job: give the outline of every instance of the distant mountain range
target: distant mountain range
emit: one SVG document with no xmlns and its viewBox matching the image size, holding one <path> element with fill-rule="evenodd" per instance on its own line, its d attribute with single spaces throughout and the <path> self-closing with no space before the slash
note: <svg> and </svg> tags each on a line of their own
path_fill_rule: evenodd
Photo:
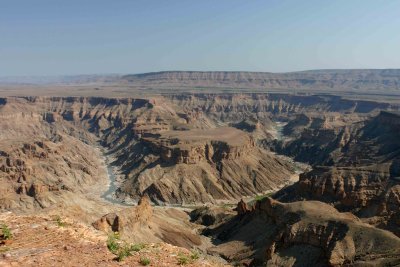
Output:
<svg viewBox="0 0 400 267">
<path fill-rule="evenodd" d="M 256 72 L 236 72 L 214 71 L 207 72 L 191 71 L 170 71 L 123 75 L 114 74 L 96 75 L 60 76 L 38 77 L 0 77 L 0 84 L 109 84 L 122 84 L 160 88 L 199 87 L 217 87 L 238 88 L 293 89 L 312 90 L 331 89 L 340 91 L 349 90 L 361 91 L 365 90 L 369 91 L 374 90 L 400 91 L 400 69 L 351 69 L 349 70 L 317 70 L 282 73 Z"/>
<path fill-rule="evenodd" d="M 23 85 L 23 84 L 27 85 L 32 84 L 32 85 L 57 84 L 72 84 L 70 85 L 79 84 L 106 83 L 113 82 L 117 82 L 121 76 L 116 74 L 95 74 L 93 75 L 71 75 L 49 76 L 6 76 L 0 77 L 0 84 L 19 85 Z"/>
</svg>

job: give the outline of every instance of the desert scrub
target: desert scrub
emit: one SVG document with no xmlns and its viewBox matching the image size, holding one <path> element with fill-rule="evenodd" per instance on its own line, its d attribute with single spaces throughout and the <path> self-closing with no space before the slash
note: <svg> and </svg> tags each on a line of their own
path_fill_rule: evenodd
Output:
<svg viewBox="0 0 400 267">
<path fill-rule="evenodd" d="M 183 253 L 179 253 L 177 257 L 178 263 L 178 265 L 185 265 L 190 263 L 190 259 L 188 255 L 186 255 Z"/>
<path fill-rule="evenodd" d="M 146 247 L 145 244 L 139 243 L 138 244 L 134 244 L 131 246 L 131 250 L 137 252 L 138 252 Z"/>
<path fill-rule="evenodd" d="M 127 257 L 132 255 L 132 251 L 133 252 L 130 245 L 129 244 L 125 244 L 121 246 L 120 246 L 116 254 L 117 258 L 117 261 L 121 262 L 122 261 Z"/>
<path fill-rule="evenodd" d="M 200 257 L 200 253 L 196 250 L 192 250 L 190 257 L 193 261 L 198 260 Z"/>
<path fill-rule="evenodd" d="M 264 195 L 259 195 L 255 196 L 254 200 L 257 201 L 261 201 L 266 198 L 269 197 L 270 197 L 274 194 L 273 193 L 269 193 Z"/>
<path fill-rule="evenodd" d="M 113 254 L 117 254 L 120 247 L 119 243 L 118 242 L 120 238 L 119 233 L 117 232 L 113 232 L 108 235 L 107 243 L 107 247 L 111 253 L 112 252 Z"/>
<path fill-rule="evenodd" d="M 150 259 L 143 257 L 140 259 L 140 264 L 144 266 L 145 266 L 149 265 L 151 261 L 150 260 Z"/>
<path fill-rule="evenodd" d="M 10 229 L 6 224 L 2 224 L 1 226 L 2 234 L 2 239 L 7 240 L 11 240 L 13 237 L 12 233 Z"/>
<path fill-rule="evenodd" d="M 57 226 L 61 227 L 65 227 L 66 225 L 66 223 L 62 220 L 60 216 L 56 216 L 55 219 L 55 223 L 56 221 Z"/>
<path fill-rule="evenodd" d="M 122 261 L 127 257 L 131 256 L 133 252 L 138 252 L 144 248 L 145 248 L 145 245 L 140 243 L 138 244 L 129 244 L 125 242 L 121 242 L 120 240 L 120 236 L 118 232 L 113 232 L 109 234 L 107 241 L 107 247 L 112 254 L 116 255 L 116 260 L 118 261 Z"/>
<path fill-rule="evenodd" d="M 0 246 L 0 253 L 4 253 L 10 250 L 11 249 L 7 246 Z"/>
</svg>

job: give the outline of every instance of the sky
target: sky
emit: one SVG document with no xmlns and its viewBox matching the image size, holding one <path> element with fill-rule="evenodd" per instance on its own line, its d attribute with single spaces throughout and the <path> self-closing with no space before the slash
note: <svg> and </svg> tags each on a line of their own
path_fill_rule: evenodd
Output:
<svg viewBox="0 0 400 267">
<path fill-rule="evenodd" d="M 400 68 L 400 1 L 364 0 L 172 0 L 0 0 L 0 76 L 71 75 L 79 74 L 136 73 L 170 70 L 229 71 L 251 71 L 284 72 L 314 69 L 379 68 Z"/>
</svg>

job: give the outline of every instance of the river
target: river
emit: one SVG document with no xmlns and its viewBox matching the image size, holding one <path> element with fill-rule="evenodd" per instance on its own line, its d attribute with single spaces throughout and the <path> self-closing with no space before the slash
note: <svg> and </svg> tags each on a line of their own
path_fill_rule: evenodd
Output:
<svg viewBox="0 0 400 267">
<path fill-rule="evenodd" d="M 112 157 L 108 156 L 105 150 L 106 149 L 100 148 L 100 150 L 102 154 L 104 165 L 109 182 L 107 188 L 107 189 L 101 196 L 102 199 L 110 203 L 115 204 L 126 206 L 131 206 L 135 203 L 128 203 L 124 200 L 121 200 L 116 197 L 115 193 L 119 186 L 119 183 L 117 177 L 118 170 L 112 166 L 112 161 L 114 160 Z"/>
</svg>

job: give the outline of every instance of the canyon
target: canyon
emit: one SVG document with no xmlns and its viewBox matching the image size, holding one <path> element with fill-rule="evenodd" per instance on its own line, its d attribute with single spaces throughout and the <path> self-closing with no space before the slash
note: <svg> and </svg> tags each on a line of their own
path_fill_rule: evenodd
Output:
<svg viewBox="0 0 400 267">
<path fill-rule="evenodd" d="M 400 263 L 400 102 L 397 98 L 399 76 L 397 70 L 354 70 L 350 71 L 315 71 L 283 74 L 211 72 L 168 72 L 121 76 L 106 79 L 95 76 L 72 82 L 70 91 L 56 92 L 65 85 L 43 85 L 40 90 L 26 94 L 36 86 L 23 85 L 16 91 L 12 86 L 1 90 L 0 115 L 0 221 L 11 226 L 18 246 L 9 245 L 10 251 L 0 263 L 9 264 L 14 261 L 27 265 L 30 254 L 23 254 L 18 248 L 23 239 L 21 232 L 50 231 L 54 236 L 62 233 L 56 228 L 44 229 L 59 217 L 70 223 L 66 229 L 84 229 L 90 240 L 88 245 L 110 265 L 117 264 L 104 246 L 109 233 L 118 232 L 124 242 L 156 244 L 171 251 L 189 254 L 191 249 L 198 249 L 204 256 L 196 266 L 395 266 Z M 63 249 L 35 248 L 35 259 L 47 266 L 54 264 L 48 251 L 61 256 Z M 260 88 L 282 88 L 282 92 L 259 92 Z M 24 228 L 29 219 L 40 227 Z M 68 232 L 68 240 L 72 241 L 81 238 Z M 328 88 L 342 93 L 325 94 Z M 84 252 L 84 239 L 78 242 Z M 97 91 L 88 82 L 96 84 Z"/>
</svg>

